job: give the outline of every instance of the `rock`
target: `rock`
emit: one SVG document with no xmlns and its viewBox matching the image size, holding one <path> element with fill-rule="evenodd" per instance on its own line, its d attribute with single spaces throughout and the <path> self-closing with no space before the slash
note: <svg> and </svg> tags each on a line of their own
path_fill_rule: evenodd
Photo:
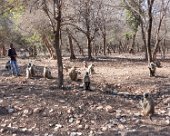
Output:
<svg viewBox="0 0 170 136">
<path fill-rule="evenodd" d="M 102 110 L 103 108 L 103 106 L 101 105 L 97 107 L 96 110 Z"/>
<path fill-rule="evenodd" d="M 76 120 L 76 125 L 79 125 L 81 122 L 81 120 L 79 119 Z"/>
<path fill-rule="evenodd" d="M 121 115 L 121 110 L 116 110 L 116 118 L 119 118 Z"/>
<path fill-rule="evenodd" d="M 36 108 L 32 111 L 35 113 L 36 113 L 36 114 L 41 112 L 42 110 L 43 112 L 43 108 Z"/>
<path fill-rule="evenodd" d="M 3 103 L 3 99 L 0 99 L 0 103 Z"/>
<path fill-rule="evenodd" d="M 105 108 L 106 111 L 110 113 L 113 113 L 114 112 L 113 108 L 109 105 L 108 104 Z"/>
<path fill-rule="evenodd" d="M 25 128 L 20 129 L 24 132 L 29 131 L 27 130 L 29 129 Z"/>
<path fill-rule="evenodd" d="M 75 122 L 74 121 L 74 118 L 70 118 L 68 122 L 71 123 Z"/>
<path fill-rule="evenodd" d="M 170 103 L 170 98 L 165 98 L 167 99 L 164 99 L 163 103 L 166 104 L 166 105 Z"/>
<path fill-rule="evenodd" d="M 57 132 L 59 129 L 63 127 L 62 125 L 58 124 L 56 124 L 54 130 L 55 131 Z"/>
<path fill-rule="evenodd" d="M 119 123 L 118 127 L 121 131 L 122 130 L 126 127 L 124 125 L 120 124 Z"/>
<path fill-rule="evenodd" d="M 26 116 L 31 115 L 33 113 L 32 109 L 26 109 L 23 111 L 23 115 Z"/>
<path fill-rule="evenodd" d="M 86 124 L 84 128 L 87 129 L 89 129 L 89 125 Z"/>
<path fill-rule="evenodd" d="M 139 116 L 142 114 L 139 112 L 135 112 L 134 115 L 138 117 Z"/>
<path fill-rule="evenodd" d="M 83 129 L 83 125 L 78 125 L 77 129 L 78 128 L 79 129 Z"/>
<path fill-rule="evenodd" d="M 73 107 L 71 109 L 70 107 L 67 111 L 68 114 L 73 114 L 73 113 L 75 110 Z"/>
<path fill-rule="evenodd" d="M 2 127 L 0 130 L 1 133 L 4 133 L 5 131 L 4 127 L 3 129 Z"/>
<path fill-rule="evenodd" d="M 101 128 L 102 131 L 107 131 L 108 129 L 108 127 L 106 126 L 104 126 L 102 127 Z"/>
<path fill-rule="evenodd" d="M 71 131 L 70 136 L 81 136 L 83 134 L 80 132 L 72 132 Z"/>
<path fill-rule="evenodd" d="M 14 108 L 10 107 L 7 108 L 8 112 L 9 113 L 13 113 L 15 111 Z"/>
<path fill-rule="evenodd" d="M 125 123 L 126 121 L 126 119 L 125 118 L 121 118 L 120 121 L 121 123 Z"/>
</svg>

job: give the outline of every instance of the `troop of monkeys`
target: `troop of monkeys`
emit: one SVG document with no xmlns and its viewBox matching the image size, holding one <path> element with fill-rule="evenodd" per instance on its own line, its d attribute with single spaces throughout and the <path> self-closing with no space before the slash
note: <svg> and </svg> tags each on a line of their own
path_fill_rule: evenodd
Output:
<svg viewBox="0 0 170 136">
<path fill-rule="evenodd" d="M 87 63 L 85 63 L 85 68 L 87 68 L 84 76 L 83 81 L 84 89 L 86 90 L 90 90 L 90 76 L 88 75 L 92 75 L 94 72 L 94 66 L 95 65 L 91 64 L 88 66 L 87 67 Z M 27 65 L 26 72 L 26 78 L 31 78 L 35 76 L 35 72 L 34 65 L 30 63 Z M 72 67 L 69 72 L 69 76 L 72 81 L 77 81 L 79 72 L 77 71 L 75 67 Z M 49 79 L 51 79 L 52 78 L 51 71 L 49 67 L 44 67 L 43 73 L 43 77 Z"/>
<path fill-rule="evenodd" d="M 152 98 L 148 93 L 144 93 L 143 95 L 143 99 L 140 103 L 140 104 L 142 108 L 142 115 L 145 116 L 149 116 L 152 121 L 152 118 L 151 118 L 154 113 L 154 106 L 155 108 L 154 102 Z M 91 75 L 96 72 L 94 72 L 94 66 L 95 65 L 91 64 L 88 66 L 86 62 L 84 62 L 84 67 L 85 65 L 86 71 L 83 80 L 84 89 L 86 90 L 90 90 L 90 75 Z M 156 68 L 156 67 L 160 68 L 161 66 L 160 62 L 158 61 L 154 61 L 156 62 L 151 62 L 148 66 L 148 67 L 150 71 L 150 77 L 155 76 Z M 34 76 L 35 76 L 34 64 L 29 63 L 26 69 L 26 78 L 30 78 Z M 69 72 L 69 76 L 72 81 L 77 81 L 77 78 L 79 73 L 76 69 L 75 67 L 72 67 Z M 43 73 L 43 77 L 46 78 L 51 79 L 52 77 L 50 69 L 48 67 L 44 67 Z"/>
<path fill-rule="evenodd" d="M 95 73 L 94 70 L 94 65 L 92 64 L 91 63 L 88 67 L 86 62 L 85 61 L 85 65 L 84 65 L 86 69 L 86 71 L 84 75 L 83 80 L 84 89 L 86 90 L 90 90 L 90 75 L 94 74 Z M 77 71 L 75 67 L 72 67 L 69 72 L 69 76 L 72 81 L 77 81 L 77 79 L 79 72 Z"/>
</svg>

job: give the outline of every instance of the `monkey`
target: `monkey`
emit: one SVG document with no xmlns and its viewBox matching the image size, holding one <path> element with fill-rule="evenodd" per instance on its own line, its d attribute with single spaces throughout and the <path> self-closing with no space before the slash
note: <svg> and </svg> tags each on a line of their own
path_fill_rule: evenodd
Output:
<svg viewBox="0 0 170 136">
<path fill-rule="evenodd" d="M 86 72 L 90 73 L 88 74 L 91 75 L 95 73 L 94 68 L 94 64 L 90 64 L 88 67 Z"/>
<path fill-rule="evenodd" d="M 84 84 L 84 89 L 86 90 L 90 90 L 90 80 L 89 73 L 87 71 L 84 76 L 84 80 L 83 78 Z"/>
<path fill-rule="evenodd" d="M 77 72 L 75 67 L 72 67 L 69 72 L 69 77 L 70 77 L 72 81 L 76 81 L 77 80 L 78 72 Z"/>
<path fill-rule="evenodd" d="M 8 71 L 11 70 L 11 66 L 10 61 L 8 61 L 5 66 L 5 67 Z"/>
<path fill-rule="evenodd" d="M 151 77 L 155 76 L 156 70 L 156 64 L 153 62 L 151 62 L 148 67 L 150 72 L 150 77 Z"/>
<path fill-rule="evenodd" d="M 30 78 L 34 76 L 35 76 L 35 74 L 34 65 L 30 63 L 27 65 L 26 72 L 26 78 Z"/>
<path fill-rule="evenodd" d="M 50 69 L 48 67 L 44 67 L 43 73 L 43 77 L 46 78 L 51 79 L 52 77 Z"/>
<path fill-rule="evenodd" d="M 32 76 L 30 68 L 27 67 L 26 70 L 26 78 L 31 78 Z"/>
<path fill-rule="evenodd" d="M 154 106 L 155 108 L 154 102 L 152 98 L 148 93 L 144 93 L 143 96 L 143 101 L 141 102 L 142 110 L 142 115 L 145 116 L 149 116 L 150 120 L 152 120 L 151 116 L 154 114 L 155 110 Z"/>
</svg>

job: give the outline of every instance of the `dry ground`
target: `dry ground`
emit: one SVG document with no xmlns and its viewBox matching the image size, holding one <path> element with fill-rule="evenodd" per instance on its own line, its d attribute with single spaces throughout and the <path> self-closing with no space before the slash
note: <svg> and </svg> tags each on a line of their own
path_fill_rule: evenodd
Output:
<svg viewBox="0 0 170 136">
<path fill-rule="evenodd" d="M 36 135 L 43 136 L 68 136 L 66 135 L 75 136 L 81 135 L 84 136 L 141 136 L 170 136 L 170 82 L 170 63 L 167 61 L 162 62 L 163 67 L 157 70 L 157 77 L 149 77 L 147 66 L 147 63 L 139 59 L 101 58 L 94 61 L 96 74 L 92 75 L 91 79 L 92 81 L 91 91 L 84 91 L 80 86 L 82 81 L 76 82 L 71 82 L 65 70 L 64 72 L 65 86 L 62 90 L 57 88 L 57 76 L 56 61 L 52 59 L 49 63 L 47 59 L 32 60 L 36 67 L 37 75 L 31 79 L 25 79 L 25 71 L 26 65 L 30 60 L 18 60 L 21 70 L 22 77 L 11 77 L 9 72 L 4 69 L 7 58 L 1 58 L 0 65 L 0 135 L 8 136 L 32 136 Z M 156 114 L 151 122 L 147 117 L 142 117 L 140 114 L 140 109 L 139 102 L 141 99 L 142 92 L 151 92 L 156 102 Z M 82 79 L 84 71 L 82 59 L 71 62 L 67 59 L 64 59 L 64 64 L 68 66 L 76 66 L 81 73 L 78 78 Z M 45 65 L 50 66 L 54 79 L 51 80 L 42 78 L 42 70 Z M 103 84 L 108 84 L 102 92 L 101 89 Z M 8 113 L 10 109 L 15 110 L 11 113 Z M 11 102 L 12 108 L 8 108 Z"/>
</svg>

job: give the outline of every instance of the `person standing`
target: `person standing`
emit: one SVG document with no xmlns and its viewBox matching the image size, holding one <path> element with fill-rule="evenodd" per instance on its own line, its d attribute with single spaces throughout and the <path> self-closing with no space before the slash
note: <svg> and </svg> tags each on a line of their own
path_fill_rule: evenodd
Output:
<svg viewBox="0 0 170 136">
<path fill-rule="evenodd" d="M 8 51 L 8 55 L 10 58 L 10 63 L 11 67 L 12 75 L 16 76 L 20 76 L 19 68 L 17 62 L 17 58 L 16 60 L 17 55 L 16 51 L 12 43 L 10 45 L 10 49 Z"/>
</svg>

